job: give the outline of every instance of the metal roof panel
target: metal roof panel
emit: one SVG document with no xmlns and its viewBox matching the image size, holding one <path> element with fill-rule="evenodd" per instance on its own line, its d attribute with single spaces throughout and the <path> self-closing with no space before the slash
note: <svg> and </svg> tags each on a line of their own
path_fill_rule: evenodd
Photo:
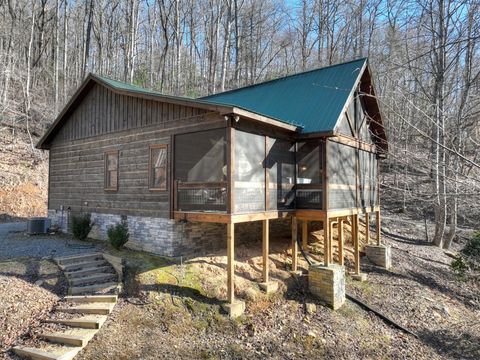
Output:
<svg viewBox="0 0 480 360">
<path fill-rule="evenodd" d="M 202 101 L 238 107 L 303 128 L 304 133 L 324 132 L 333 131 L 337 121 L 367 61 L 366 57 L 348 62 L 308 71 L 253 85 L 200 98 Z"/>
</svg>

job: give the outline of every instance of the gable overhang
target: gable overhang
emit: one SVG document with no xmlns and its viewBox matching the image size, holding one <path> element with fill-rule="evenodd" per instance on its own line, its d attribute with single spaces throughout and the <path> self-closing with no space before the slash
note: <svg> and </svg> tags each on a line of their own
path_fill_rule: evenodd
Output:
<svg viewBox="0 0 480 360">
<path fill-rule="evenodd" d="M 213 112 L 217 112 L 221 115 L 232 115 L 247 118 L 251 120 L 291 131 L 297 131 L 298 127 L 260 114 L 233 106 L 224 105 L 201 101 L 187 98 L 171 96 L 153 93 L 147 93 L 139 91 L 122 89 L 113 86 L 106 82 L 100 77 L 93 74 L 89 74 L 59 114 L 55 120 L 36 145 L 36 149 L 49 149 L 52 140 L 71 114 L 80 103 L 91 88 L 96 84 L 103 86 L 116 94 L 137 97 L 150 100 L 203 109 Z"/>
<path fill-rule="evenodd" d="M 388 152 L 388 142 L 386 132 L 383 123 L 383 118 L 378 101 L 376 97 L 372 77 L 368 65 L 368 61 L 365 61 L 361 68 L 348 97 L 336 121 L 333 131 L 329 134 L 326 133 L 324 136 L 336 136 L 341 134 L 338 131 L 342 117 L 350 103 L 353 99 L 357 90 L 364 96 L 364 98 L 367 110 L 367 115 L 370 120 L 370 127 L 375 137 L 374 142 L 377 148 L 377 154 L 381 157 L 385 157 Z"/>
</svg>

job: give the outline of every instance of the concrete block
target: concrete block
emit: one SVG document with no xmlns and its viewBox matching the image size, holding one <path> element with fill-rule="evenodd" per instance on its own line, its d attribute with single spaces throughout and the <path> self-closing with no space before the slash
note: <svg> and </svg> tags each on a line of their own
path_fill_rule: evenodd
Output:
<svg viewBox="0 0 480 360">
<path fill-rule="evenodd" d="M 242 315 L 244 313 L 245 309 L 245 302 L 238 300 L 236 300 L 232 303 L 228 303 L 222 304 L 222 308 L 227 312 L 230 318 L 235 318 Z"/>
<path fill-rule="evenodd" d="M 369 260 L 374 264 L 383 268 L 387 269 L 391 269 L 391 247 L 387 245 L 366 245 L 365 248 L 366 255 Z"/>
<path fill-rule="evenodd" d="M 308 276 L 310 292 L 331 308 L 335 310 L 341 307 L 345 302 L 345 267 L 336 264 L 332 264 L 328 266 L 318 265 L 314 266 L 310 266 Z"/>
<path fill-rule="evenodd" d="M 303 275 L 303 272 L 300 270 L 298 270 L 294 271 L 293 270 L 289 271 L 289 272 L 292 277 L 299 277 Z"/>
<path fill-rule="evenodd" d="M 352 274 L 352 279 L 356 281 L 365 282 L 367 279 L 367 274 L 365 273 L 361 273 L 357 274 Z"/>
<path fill-rule="evenodd" d="M 259 287 L 268 294 L 276 292 L 278 289 L 278 282 L 272 281 L 267 282 L 259 283 Z"/>
</svg>

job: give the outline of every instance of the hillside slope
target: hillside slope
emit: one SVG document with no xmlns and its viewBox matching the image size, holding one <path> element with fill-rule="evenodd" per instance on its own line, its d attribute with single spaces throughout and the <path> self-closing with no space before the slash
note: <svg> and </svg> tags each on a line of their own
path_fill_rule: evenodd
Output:
<svg viewBox="0 0 480 360">
<path fill-rule="evenodd" d="M 33 216 L 45 216 L 47 209 L 48 167 L 48 153 L 37 150 L 33 151 L 28 138 L 26 134 L 17 134 L 13 136 L 10 131 L 4 129 L 0 134 L 0 223 Z M 33 140 L 34 144 L 38 139 L 34 138 Z"/>
</svg>

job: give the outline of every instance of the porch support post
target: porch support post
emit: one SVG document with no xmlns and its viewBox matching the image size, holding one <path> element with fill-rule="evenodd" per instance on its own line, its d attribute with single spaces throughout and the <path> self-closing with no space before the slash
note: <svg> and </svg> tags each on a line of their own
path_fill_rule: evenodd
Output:
<svg viewBox="0 0 480 360">
<path fill-rule="evenodd" d="M 370 237 L 370 220 L 369 213 L 367 212 L 365 212 L 365 227 L 366 245 L 370 244 L 369 243 Z"/>
<path fill-rule="evenodd" d="M 302 246 L 304 251 L 307 250 L 308 246 L 308 221 L 306 220 L 305 219 L 302 223 Z"/>
<path fill-rule="evenodd" d="M 338 225 L 337 223 L 338 229 L 338 248 L 339 264 L 344 267 L 344 242 L 343 229 L 344 219 L 342 218 L 338 218 Z"/>
<path fill-rule="evenodd" d="M 227 225 L 227 286 L 228 302 L 233 304 L 234 300 L 234 223 L 230 222 Z"/>
<path fill-rule="evenodd" d="M 297 220 L 296 216 L 292 216 L 291 229 L 292 232 L 291 237 L 291 241 L 292 261 L 292 267 L 291 271 L 293 272 L 297 272 L 297 266 L 298 268 L 297 259 L 298 252 L 297 235 Z"/>
<path fill-rule="evenodd" d="M 356 215 L 353 215 L 353 222 L 352 226 L 354 247 L 355 269 L 355 273 L 356 275 L 360 274 L 360 262 L 359 241 L 359 227 L 358 214 L 354 214 Z"/>
<path fill-rule="evenodd" d="M 331 241 L 330 232 L 330 226 L 328 216 L 325 216 L 324 221 L 323 219 L 324 235 L 324 266 L 328 267 L 330 264 L 330 239 Z"/>
<path fill-rule="evenodd" d="M 266 293 L 272 293 L 278 291 L 278 282 L 269 280 L 269 218 L 262 221 L 263 226 L 262 239 L 262 245 L 263 265 L 262 274 L 263 282 L 259 283 L 259 287 Z"/>
<path fill-rule="evenodd" d="M 377 210 L 376 213 L 376 235 L 377 245 L 381 245 L 381 225 L 380 210 Z"/>
<path fill-rule="evenodd" d="M 329 230 L 329 259 L 330 263 L 334 263 L 333 258 L 333 254 L 334 250 L 333 245 L 333 229 L 334 219 L 329 219 L 329 221 L 328 221 L 330 229 Z"/>
<path fill-rule="evenodd" d="M 269 257 L 268 259 L 269 253 L 269 219 L 265 219 L 267 220 L 263 220 L 263 232 L 262 241 L 263 263 L 263 282 L 268 284 L 269 280 Z"/>
<path fill-rule="evenodd" d="M 234 223 L 230 221 L 226 224 L 227 228 L 227 292 L 228 302 L 222 305 L 223 308 L 228 314 L 231 318 L 235 318 L 243 314 L 245 310 L 245 304 L 243 301 L 235 300 L 234 291 L 234 249 Z"/>
</svg>

